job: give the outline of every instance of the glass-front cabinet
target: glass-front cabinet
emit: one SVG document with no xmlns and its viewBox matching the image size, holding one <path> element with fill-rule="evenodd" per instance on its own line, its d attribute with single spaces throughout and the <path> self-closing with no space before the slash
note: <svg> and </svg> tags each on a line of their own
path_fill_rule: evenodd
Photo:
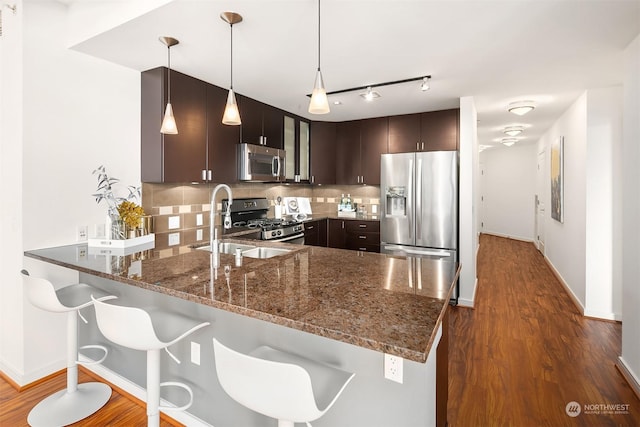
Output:
<svg viewBox="0 0 640 427">
<path fill-rule="evenodd" d="M 284 148 L 286 152 L 286 180 L 296 182 L 309 182 L 310 158 L 310 123 L 288 116 L 284 116 Z"/>
</svg>

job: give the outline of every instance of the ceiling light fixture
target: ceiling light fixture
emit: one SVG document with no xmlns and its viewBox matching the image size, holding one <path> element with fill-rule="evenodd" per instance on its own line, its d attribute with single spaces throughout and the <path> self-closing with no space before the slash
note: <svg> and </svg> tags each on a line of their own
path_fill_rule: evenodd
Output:
<svg viewBox="0 0 640 427">
<path fill-rule="evenodd" d="M 320 0 L 318 0 L 318 66 L 313 90 L 311 95 L 311 99 L 308 108 L 308 112 L 312 114 L 326 114 L 330 112 L 327 95 L 321 72 L 320 63 L 320 53 L 321 31 L 320 21 L 321 15 Z"/>
<path fill-rule="evenodd" d="M 359 95 L 362 97 L 366 100 L 368 101 L 372 101 L 373 99 L 381 97 L 379 96 L 381 95 L 377 92 L 373 91 L 371 86 L 368 86 L 366 92 Z"/>
<path fill-rule="evenodd" d="M 503 133 L 512 137 L 514 137 L 518 135 L 523 132 L 524 128 L 523 126 L 509 126 L 504 128 Z"/>
<path fill-rule="evenodd" d="M 426 76 L 422 78 L 422 83 L 420 86 L 421 91 L 428 91 L 430 88 L 430 76 Z"/>
<path fill-rule="evenodd" d="M 167 46 L 168 52 L 168 74 L 167 78 L 168 82 L 168 88 L 167 103 L 164 116 L 162 123 L 160 132 L 163 134 L 178 134 L 178 130 L 172 108 L 171 101 L 171 71 L 170 50 L 172 46 L 179 44 L 179 41 L 174 38 L 165 36 L 159 38 L 160 42 Z"/>
<path fill-rule="evenodd" d="M 241 125 L 241 119 L 234 91 L 233 90 L 233 25 L 242 22 L 243 18 L 240 14 L 233 12 L 223 12 L 220 16 L 223 21 L 227 22 L 230 26 L 230 47 L 230 88 L 228 94 L 227 101 L 222 119 L 222 123 L 226 125 Z"/>
<path fill-rule="evenodd" d="M 526 114 L 534 109 L 535 105 L 533 101 L 521 101 L 515 102 L 509 104 L 507 109 L 510 112 L 521 116 Z"/>
<path fill-rule="evenodd" d="M 519 140 L 516 138 L 503 138 L 501 141 L 502 144 L 509 147 L 514 145 Z"/>
</svg>

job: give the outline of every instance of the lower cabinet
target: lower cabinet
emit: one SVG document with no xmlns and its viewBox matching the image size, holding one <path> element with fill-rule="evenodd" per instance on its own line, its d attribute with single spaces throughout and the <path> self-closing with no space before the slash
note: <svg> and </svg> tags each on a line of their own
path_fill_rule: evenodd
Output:
<svg viewBox="0 0 640 427">
<path fill-rule="evenodd" d="M 379 221 L 374 221 L 347 219 L 327 219 L 327 246 L 332 248 L 347 249 L 371 252 L 380 252 L 380 225 Z"/>
<path fill-rule="evenodd" d="M 346 233 L 346 247 L 347 249 L 371 252 L 380 252 L 380 221 L 352 220 L 348 220 L 345 227 Z"/>
<path fill-rule="evenodd" d="M 327 220 L 323 219 L 321 220 L 317 220 L 306 222 L 304 225 L 305 245 L 319 246 L 326 247 L 327 245 Z"/>
</svg>

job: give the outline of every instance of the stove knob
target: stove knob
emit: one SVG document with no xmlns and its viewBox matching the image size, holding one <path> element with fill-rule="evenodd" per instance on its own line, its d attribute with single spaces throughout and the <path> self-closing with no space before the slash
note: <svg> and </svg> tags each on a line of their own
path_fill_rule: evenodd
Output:
<svg viewBox="0 0 640 427">
<path fill-rule="evenodd" d="M 277 234 L 280 236 L 281 234 L 282 236 L 282 230 L 278 230 Z"/>
<path fill-rule="evenodd" d="M 274 237 L 278 234 L 277 233 L 276 231 L 272 231 L 271 234 L 272 237 Z"/>
</svg>

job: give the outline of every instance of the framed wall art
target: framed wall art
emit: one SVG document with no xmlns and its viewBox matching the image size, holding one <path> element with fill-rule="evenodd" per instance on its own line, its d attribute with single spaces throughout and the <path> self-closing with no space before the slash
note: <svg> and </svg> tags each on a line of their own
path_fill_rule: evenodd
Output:
<svg viewBox="0 0 640 427">
<path fill-rule="evenodd" d="M 551 162 L 550 166 L 551 178 L 551 217 L 560 223 L 564 222 L 563 208 L 564 190 L 564 137 L 560 136 L 553 141 L 551 147 Z"/>
</svg>

